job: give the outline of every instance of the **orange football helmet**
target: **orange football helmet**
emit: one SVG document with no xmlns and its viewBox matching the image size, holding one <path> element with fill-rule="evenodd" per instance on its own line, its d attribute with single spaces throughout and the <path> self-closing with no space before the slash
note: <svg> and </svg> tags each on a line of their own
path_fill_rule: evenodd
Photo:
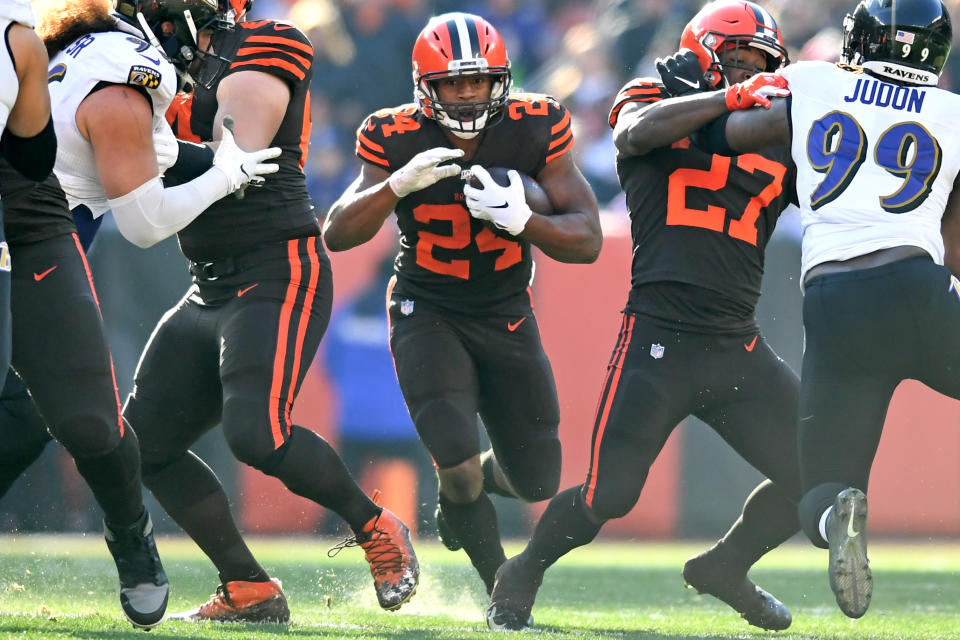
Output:
<svg viewBox="0 0 960 640">
<path fill-rule="evenodd" d="M 460 137 L 470 138 L 497 123 L 502 119 L 512 80 L 509 60 L 504 42 L 494 27 L 482 17 L 467 13 L 453 12 L 434 17 L 419 34 L 412 52 L 413 79 L 415 84 L 415 100 L 423 113 Z M 441 102 L 433 82 L 444 78 L 473 75 L 490 75 L 492 81 L 489 99 L 475 102 Z"/>
<path fill-rule="evenodd" d="M 757 48 L 767 56 L 766 72 L 772 72 L 789 63 L 788 55 L 777 23 L 769 12 L 757 4 L 744 0 L 718 0 L 703 7 L 685 27 L 680 38 L 680 48 L 690 49 L 696 54 L 708 85 L 717 88 L 727 82 L 720 61 L 720 54 L 727 50 L 747 46 Z M 738 67 L 736 63 L 727 62 L 726 66 Z"/>
</svg>

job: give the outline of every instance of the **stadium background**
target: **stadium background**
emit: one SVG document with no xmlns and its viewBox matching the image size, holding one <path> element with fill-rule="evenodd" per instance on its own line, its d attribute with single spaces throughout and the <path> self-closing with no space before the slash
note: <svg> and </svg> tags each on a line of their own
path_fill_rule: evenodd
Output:
<svg viewBox="0 0 960 640">
<path fill-rule="evenodd" d="M 680 31 L 703 2 L 688 0 L 489 0 L 485 2 L 406 0 L 255 0 L 253 17 L 289 18 L 309 34 L 316 52 L 312 92 L 313 130 L 306 177 L 320 216 L 353 178 L 359 165 L 353 154 L 353 131 L 366 113 L 411 100 L 409 53 L 414 39 L 430 15 L 452 10 L 470 11 L 487 17 L 507 40 L 517 88 L 552 94 L 573 111 L 577 161 L 601 201 L 605 241 L 600 260 L 591 266 L 562 265 L 546 259 L 539 260 L 533 295 L 545 345 L 553 363 L 561 402 L 565 487 L 583 480 L 595 402 L 629 283 L 630 236 L 625 207 L 617 183 L 606 113 L 617 90 L 629 77 L 652 74 L 654 58 L 674 52 Z M 913 383 L 904 383 L 895 396 L 871 481 L 871 536 L 936 537 L 960 534 L 960 405 Z M 674 433 L 652 473 L 640 503 L 627 518 L 607 524 L 603 536 L 636 538 L 715 537 L 724 532 L 759 477 L 707 428 L 691 418 Z M 144 252 L 123 241 L 109 218 L 90 255 L 123 396 L 129 391 L 136 359 L 157 319 L 184 291 L 189 282 L 185 262 L 173 239 Z M 0 531 L 94 531 L 100 527 L 97 509 L 63 449 L 53 444 L 0 503 Z M 203 439 L 197 449 L 224 480 L 246 530 L 267 533 L 332 532 L 326 512 L 288 493 L 276 481 L 236 466 L 217 430 Z M 802 348 L 799 285 L 799 230 L 795 214 L 784 216 L 768 249 L 766 277 L 757 316 L 769 343 L 798 371 Z M 835 59 L 840 47 L 840 24 L 852 0 L 772 1 L 762 3 L 778 16 L 792 60 Z M 295 420 L 338 444 L 341 415 L 322 347 L 293 412 Z M 335 311 L 375 279 L 380 258 L 393 250 L 393 229 L 387 226 L 371 244 L 332 256 L 336 288 Z M 413 486 L 416 474 L 407 462 L 383 461 L 368 466 L 362 484 L 383 489 L 387 504 L 409 522 L 414 521 Z M 503 527 L 508 534 L 525 535 L 537 509 L 501 500 Z M 955 53 L 940 86 L 960 88 L 960 64 Z M 163 531 L 177 530 L 155 504 L 150 507 Z M 947 0 L 951 13 L 958 15 L 960 0 Z"/>
</svg>

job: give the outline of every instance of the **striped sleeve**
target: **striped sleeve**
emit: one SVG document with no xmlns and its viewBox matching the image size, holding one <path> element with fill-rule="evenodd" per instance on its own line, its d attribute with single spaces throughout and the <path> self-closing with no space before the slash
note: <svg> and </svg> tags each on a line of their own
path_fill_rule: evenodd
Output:
<svg viewBox="0 0 960 640">
<path fill-rule="evenodd" d="M 651 79 L 638 79 L 631 81 L 624 86 L 617 95 L 609 116 L 609 123 L 612 128 L 616 126 L 620 112 L 625 105 L 632 102 L 649 103 L 657 102 L 669 96 L 662 84 Z"/>
<path fill-rule="evenodd" d="M 230 72 L 249 70 L 259 71 L 277 76 L 293 85 L 309 81 L 312 74 L 314 50 L 307 37 L 295 26 L 288 23 L 268 21 L 248 35 L 238 49 L 231 63 Z"/>
<path fill-rule="evenodd" d="M 383 143 L 382 128 L 378 123 L 376 114 L 368 117 L 357 130 L 355 152 L 358 157 L 367 162 L 387 170 L 392 170 Z"/>
<path fill-rule="evenodd" d="M 548 100 L 549 108 L 550 126 L 545 164 L 547 164 L 571 150 L 574 144 L 574 139 L 569 111 L 555 100 Z"/>
</svg>

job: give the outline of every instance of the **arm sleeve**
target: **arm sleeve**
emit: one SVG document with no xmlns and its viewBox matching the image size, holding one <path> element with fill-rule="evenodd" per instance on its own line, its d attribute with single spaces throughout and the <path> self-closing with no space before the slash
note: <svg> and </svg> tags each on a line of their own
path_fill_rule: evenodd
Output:
<svg viewBox="0 0 960 640">
<path fill-rule="evenodd" d="M 55 163 L 57 147 L 57 142 L 53 124 L 51 118 L 40 133 L 35 136 L 27 138 L 22 138 L 12 133 L 9 129 L 5 129 L 0 137 L 0 152 L 9 162 L 16 169 L 23 175 L 31 180 L 38 182 L 44 180 L 52 171 Z"/>
<path fill-rule="evenodd" d="M 738 152 L 732 149 L 729 144 L 726 137 L 726 124 L 731 114 L 727 113 L 706 125 L 692 135 L 691 140 L 698 147 L 707 152 L 725 156 L 734 156 L 739 155 Z"/>
<path fill-rule="evenodd" d="M 147 248 L 183 229 L 212 204 L 230 193 L 230 183 L 225 173 L 216 166 L 197 178 L 179 186 L 165 188 L 159 176 L 124 195 L 108 201 L 119 230 L 126 239 L 141 248 Z"/>
</svg>

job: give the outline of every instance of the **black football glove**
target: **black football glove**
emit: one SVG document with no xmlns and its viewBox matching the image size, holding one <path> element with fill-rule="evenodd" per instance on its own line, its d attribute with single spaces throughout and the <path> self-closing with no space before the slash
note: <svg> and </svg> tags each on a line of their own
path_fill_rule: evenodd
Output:
<svg viewBox="0 0 960 640">
<path fill-rule="evenodd" d="M 703 71 L 696 55 L 690 49 L 682 49 L 671 56 L 664 58 L 657 58 L 656 63 L 656 68 L 667 91 L 674 97 L 688 95 L 703 91 L 707 89 Z"/>
</svg>

